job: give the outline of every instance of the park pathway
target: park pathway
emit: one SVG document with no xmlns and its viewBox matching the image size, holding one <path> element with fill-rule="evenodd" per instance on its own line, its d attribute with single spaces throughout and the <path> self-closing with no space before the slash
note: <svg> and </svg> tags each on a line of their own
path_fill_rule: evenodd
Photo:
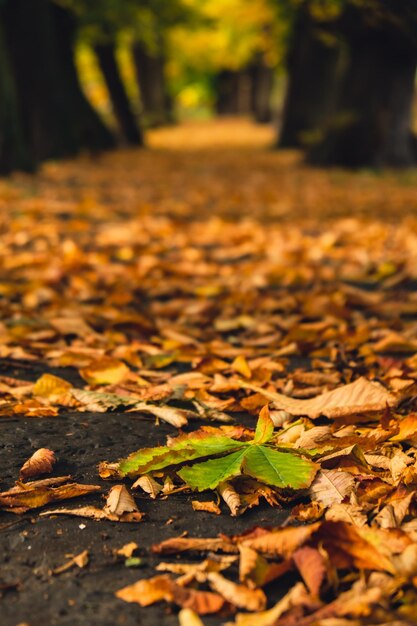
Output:
<svg viewBox="0 0 417 626">
<path fill-rule="evenodd" d="M 320 171 L 304 166 L 298 153 L 272 151 L 275 131 L 240 119 L 188 124 L 149 132 L 147 150 L 127 150 L 46 164 L 36 176 L 17 174 L 0 182 L 0 476 L 3 490 L 12 486 L 24 461 L 38 448 L 51 448 L 58 457 L 54 475 L 71 475 L 78 481 L 110 488 L 96 473 L 99 461 L 115 461 L 140 447 L 164 444 L 167 436 L 177 434 L 175 424 L 193 430 L 211 418 L 228 417 L 253 428 L 265 396 L 241 388 L 239 379 L 302 400 L 336 388 L 365 375 L 389 385 L 415 375 L 417 344 L 417 198 L 415 173 Z M 196 537 L 242 531 L 255 525 L 278 525 L 288 516 L 288 508 L 272 508 L 263 501 L 238 518 L 232 518 L 223 502 L 221 515 L 191 509 L 195 495 L 180 493 L 167 499 L 150 500 L 144 493 L 135 498 L 146 519 L 139 524 L 43 517 L 34 509 L 18 516 L 2 511 L 0 521 L 0 549 L 5 559 L 0 572 L 1 625 L 132 626 L 139 624 L 177 625 L 177 617 L 159 604 L 147 610 L 115 599 L 113 592 L 139 578 L 152 576 L 158 559 L 147 551 L 151 544 L 187 532 Z M 154 416 L 112 403 L 114 394 L 170 407 L 169 420 L 155 424 Z M 131 541 L 138 543 L 142 569 L 129 568 L 115 551 Z M 54 574 L 68 556 L 88 550 L 89 565 Z M 101 495 L 88 495 L 82 502 L 102 506 Z M 223 617 L 204 618 L 207 625 L 222 624 Z M 276 424 L 289 416 L 275 411 Z M 214 495 L 198 494 L 198 499 L 212 499 Z M 193 412 L 184 414 L 182 402 Z"/>
</svg>

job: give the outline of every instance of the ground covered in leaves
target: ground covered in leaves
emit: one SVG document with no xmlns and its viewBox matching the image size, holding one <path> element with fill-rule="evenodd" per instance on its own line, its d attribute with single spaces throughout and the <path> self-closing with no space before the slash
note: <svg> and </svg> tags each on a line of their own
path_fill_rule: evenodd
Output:
<svg viewBox="0 0 417 626">
<path fill-rule="evenodd" d="M 417 293 L 417 206 L 416 173 L 319 171 L 303 167 L 298 154 L 271 151 L 272 131 L 241 121 L 224 121 L 153 131 L 148 150 L 122 152 L 46 166 L 36 177 L 18 175 L 0 184 L 1 224 L 0 259 L 0 540 L 3 560 L 0 572 L 0 612 L 5 626 L 56 624 L 126 625 L 158 623 L 187 625 L 235 623 L 241 626 L 354 626 L 377 624 L 411 625 L 417 623 Z"/>
</svg>

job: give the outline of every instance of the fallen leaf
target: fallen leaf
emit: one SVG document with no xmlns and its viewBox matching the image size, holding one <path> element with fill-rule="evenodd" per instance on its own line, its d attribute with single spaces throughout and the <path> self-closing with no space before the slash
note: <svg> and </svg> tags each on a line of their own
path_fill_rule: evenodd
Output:
<svg viewBox="0 0 417 626">
<path fill-rule="evenodd" d="M 341 502 L 352 492 L 355 481 L 353 476 L 346 472 L 335 470 L 322 470 L 317 475 L 310 488 L 310 494 L 312 499 L 320 502 L 323 506 L 327 507 Z"/>
<path fill-rule="evenodd" d="M 313 597 L 318 597 L 326 572 L 326 566 L 322 555 L 317 549 L 309 546 L 303 546 L 295 551 L 292 557 L 295 564 L 302 577 L 305 584 Z"/>
<path fill-rule="evenodd" d="M 239 515 L 239 512 L 242 505 L 241 499 L 239 495 L 236 491 L 231 484 L 226 481 L 218 485 L 218 491 L 220 495 L 229 508 L 232 516 L 236 516 Z"/>
<path fill-rule="evenodd" d="M 372 382 L 362 377 L 353 382 L 337 388 L 311 399 L 302 400 L 294 399 L 278 393 L 268 391 L 246 382 L 241 381 L 241 386 L 255 391 L 262 394 L 269 400 L 274 402 L 276 408 L 285 410 L 294 415 L 305 415 L 314 420 L 322 415 L 335 419 L 352 415 L 363 412 L 369 413 L 384 410 L 387 406 L 395 408 L 402 397 L 388 392 L 379 382 Z"/>
<path fill-rule="evenodd" d="M 40 515 L 68 515 L 93 519 L 98 521 L 105 519 L 112 521 L 123 522 L 140 522 L 144 516 L 139 510 L 134 500 L 124 485 L 116 485 L 110 489 L 106 499 L 106 504 L 103 509 L 93 506 L 80 507 L 73 509 L 59 509 L 47 511 Z"/>
<path fill-rule="evenodd" d="M 220 515 L 221 511 L 218 505 L 213 501 L 199 501 L 193 500 L 192 503 L 193 510 L 198 511 L 203 511 L 216 514 L 216 515 Z"/>
<path fill-rule="evenodd" d="M 36 451 L 33 454 L 23 465 L 20 471 L 20 479 L 25 480 L 36 477 L 42 474 L 46 474 L 52 472 L 53 466 L 55 464 L 56 460 L 54 452 L 46 448 L 41 448 Z"/>
<path fill-rule="evenodd" d="M 152 551 L 156 553 L 169 554 L 173 554 L 188 551 L 195 551 L 200 552 L 209 551 L 216 552 L 220 551 L 228 553 L 238 553 L 238 548 L 230 539 L 221 537 L 219 538 L 208 538 L 210 539 L 198 538 L 175 537 L 163 541 L 153 546 Z"/>
<path fill-rule="evenodd" d="M 91 385 L 97 385 L 116 384 L 122 381 L 129 373 L 129 368 L 121 361 L 107 357 L 104 357 L 91 363 L 86 367 L 80 369 L 79 372 L 86 382 Z"/>
<path fill-rule="evenodd" d="M 368 521 L 367 517 L 360 506 L 348 503 L 334 503 L 328 509 L 325 514 L 325 519 L 331 521 L 341 521 L 349 523 L 359 527 L 362 527 L 366 525 Z"/>
<path fill-rule="evenodd" d="M 59 401 L 63 397 L 67 395 L 72 386 L 71 384 L 59 377 L 46 373 L 41 376 L 36 382 L 33 388 L 33 395 L 40 397 L 45 398 L 53 402 Z"/>
<path fill-rule="evenodd" d="M 148 606 L 162 600 L 174 603 L 184 608 L 189 608 L 199 614 L 205 614 L 216 613 L 221 610 L 225 603 L 223 597 L 215 593 L 204 591 L 197 591 L 193 589 L 187 589 L 178 585 L 170 576 L 162 575 L 146 580 L 140 580 L 132 585 L 123 588 L 116 592 L 117 597 L 127 602 L 133 602 L 137 603 L 141 606 Z"/>
<path fill-rule="evenodd" d="M 316 523 L 309 526 L 303 526 L 284 528 L 270 531 L 260 535 L 259 537 L 249 538 L 242 537 L 239 544 L 253 549 L 266 555 L 288 557 L 292 555 L 296 549 L 303 545 L 320 526 L 320 523 Z"/>
<path fill-rule="evenodd" d="M 132 485 L 132 489 L 135 489 L 139 487 L 144 491 L 149 494 L 152 499 L 156 499 L 163 489 L 162 485 L 161 485 L 154 479 L 150 475 L 146 474 L 137 479 Z"/>
<path fill-rule="evenodd" d="M 307 597 L 307 592 L 304 585 L 301 583 L 296 583 L 284 597 L 280 600 L 270 609 L 253 614 L 237 613 L 234 624 L 237 626 L 275 626 L 275 624 L 279 624 L 279 618 L 293 607 L 302 605 L 302 601 Z"/>
<path fill-rule="evenodd" d="M 68 483 L 56 486 L 50 486 L 47 484 L 40 485 L 25 483 L 20 487 L 4 492 L 0 492 L 0 508 L 13 512 L 20 513 L 43 506 L 49 503 L 77 497 L 101 490 L 99 486 L 74 483 Z"/>
<path fill-rule="evenodd" d="M 260 589 L 252 589 L 244 585 L 234 583 L 217 572 L 212 572 L 207 575 L 207 579 L 212 589 L 213 590 L 218 593 L 236 607 L 243 608 L 249 611 L 262 611 L 266 606 L 266 597 L 264 592 Z"/>
<path fill-rule="evenodd" d="M 122 517 L 124 513 L 139 512 L 136 503 L 125 486 L 126 485 L 116 485 L 110 489 L 106 499 L 106 504 L 104 507 L 105 512 L 118 517 Z"/>
</svg>

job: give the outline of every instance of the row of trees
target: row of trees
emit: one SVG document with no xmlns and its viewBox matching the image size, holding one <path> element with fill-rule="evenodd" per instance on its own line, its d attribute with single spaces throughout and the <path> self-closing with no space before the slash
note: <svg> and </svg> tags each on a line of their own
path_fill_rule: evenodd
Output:
<svg viewBox="0 0 417 626">
<path fill-rule="evenodd" d="M 285 65 L 288 79 L 277 146 L 305 149 L 309 162 L 326 165 L 410 165 L 416 161 L 415 143 L 411 131 L 411 117 L 417 59 L 417 0 L 232 0 L 104 0 L 94 3 L 89 0 L 0 0 L 0 173 L 6 173 L 15 169 L 32 170 L 45 159 L 71 156 L 84 149 L 97 151 L 113 147 L 117 140 L 88 101 L 81 87 L 74 59 L 75 43 L 80 34 L 94 51 L 105 82 L 118 128 L 118 139 L 129 145 L 141 146 L 143 142 L 142 126 L 164 124 L 173 120 L 172 101 L 165 76 L 167 58 L 179 86 L 204 80 L 214 95 L 214 108 L 218 114 L 252 114 L 259 123 L 271 121 L 271 94 L 276 68 Z M 141 124 L 127 92 L 116 57 L 117 38 L 121 30 L 130 32 L 131 54 L 141 97 Z"/>
<path fill-rule="evenodd" d="M 130 145 L 142 146 L 143 134 L 137 117 L 132 109 L 116 58 L 116 41 L 119 30 L 129 27 L 133 33 L 132 56 L 135 64 L 141 97 L 142 118 L 148 125 L 165 123 L 171 120 L 172 110 L 169 96 L 166 89 L 164 47 L 160 29 L 161 24 L 168 24 L 187 17 L 185 8 L 175 0 L 171 0 L 169 6 L 162 0 L 150 0 L 139 2 L 135 0 L 102 0 L 98 3 L 92 3 L 87 0 L 0 0 L 0 173 L 7 173 L 15 169 L 31 171 L 41 162 L 47 159 L 71 156 L 82 150 L 99 151 L 114 147 L 119 139 Z M 118 127 L 118 138 L 110 131 L 87 99 L 81 87 L 75 61 L 75 45 L 80 32 L 94 50 L 107 88 Z"/>
</svg>

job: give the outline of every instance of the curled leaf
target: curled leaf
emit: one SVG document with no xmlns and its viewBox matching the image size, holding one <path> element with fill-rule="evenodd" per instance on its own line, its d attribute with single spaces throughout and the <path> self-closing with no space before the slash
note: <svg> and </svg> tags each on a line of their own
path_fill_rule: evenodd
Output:
<svg viewBox="0 0 417 626">
<path fill-rule="evenodd" d="M 52 472 L 53 466 L 56 461 L 54 452 L 46 448 L 41 448 L 36 451 L 33 454 L 23 465 L 20 471 L 20 478 L 23 480 Z"/>
<path fill-rule="evenodd" d="M 218 491 L 220 495 L 229 508 L 232 516 L 237 516 L 242 505 L 240 496 L 230 483 L 226 482 L 221 483 L 218 487 Z"/>
</svg>

